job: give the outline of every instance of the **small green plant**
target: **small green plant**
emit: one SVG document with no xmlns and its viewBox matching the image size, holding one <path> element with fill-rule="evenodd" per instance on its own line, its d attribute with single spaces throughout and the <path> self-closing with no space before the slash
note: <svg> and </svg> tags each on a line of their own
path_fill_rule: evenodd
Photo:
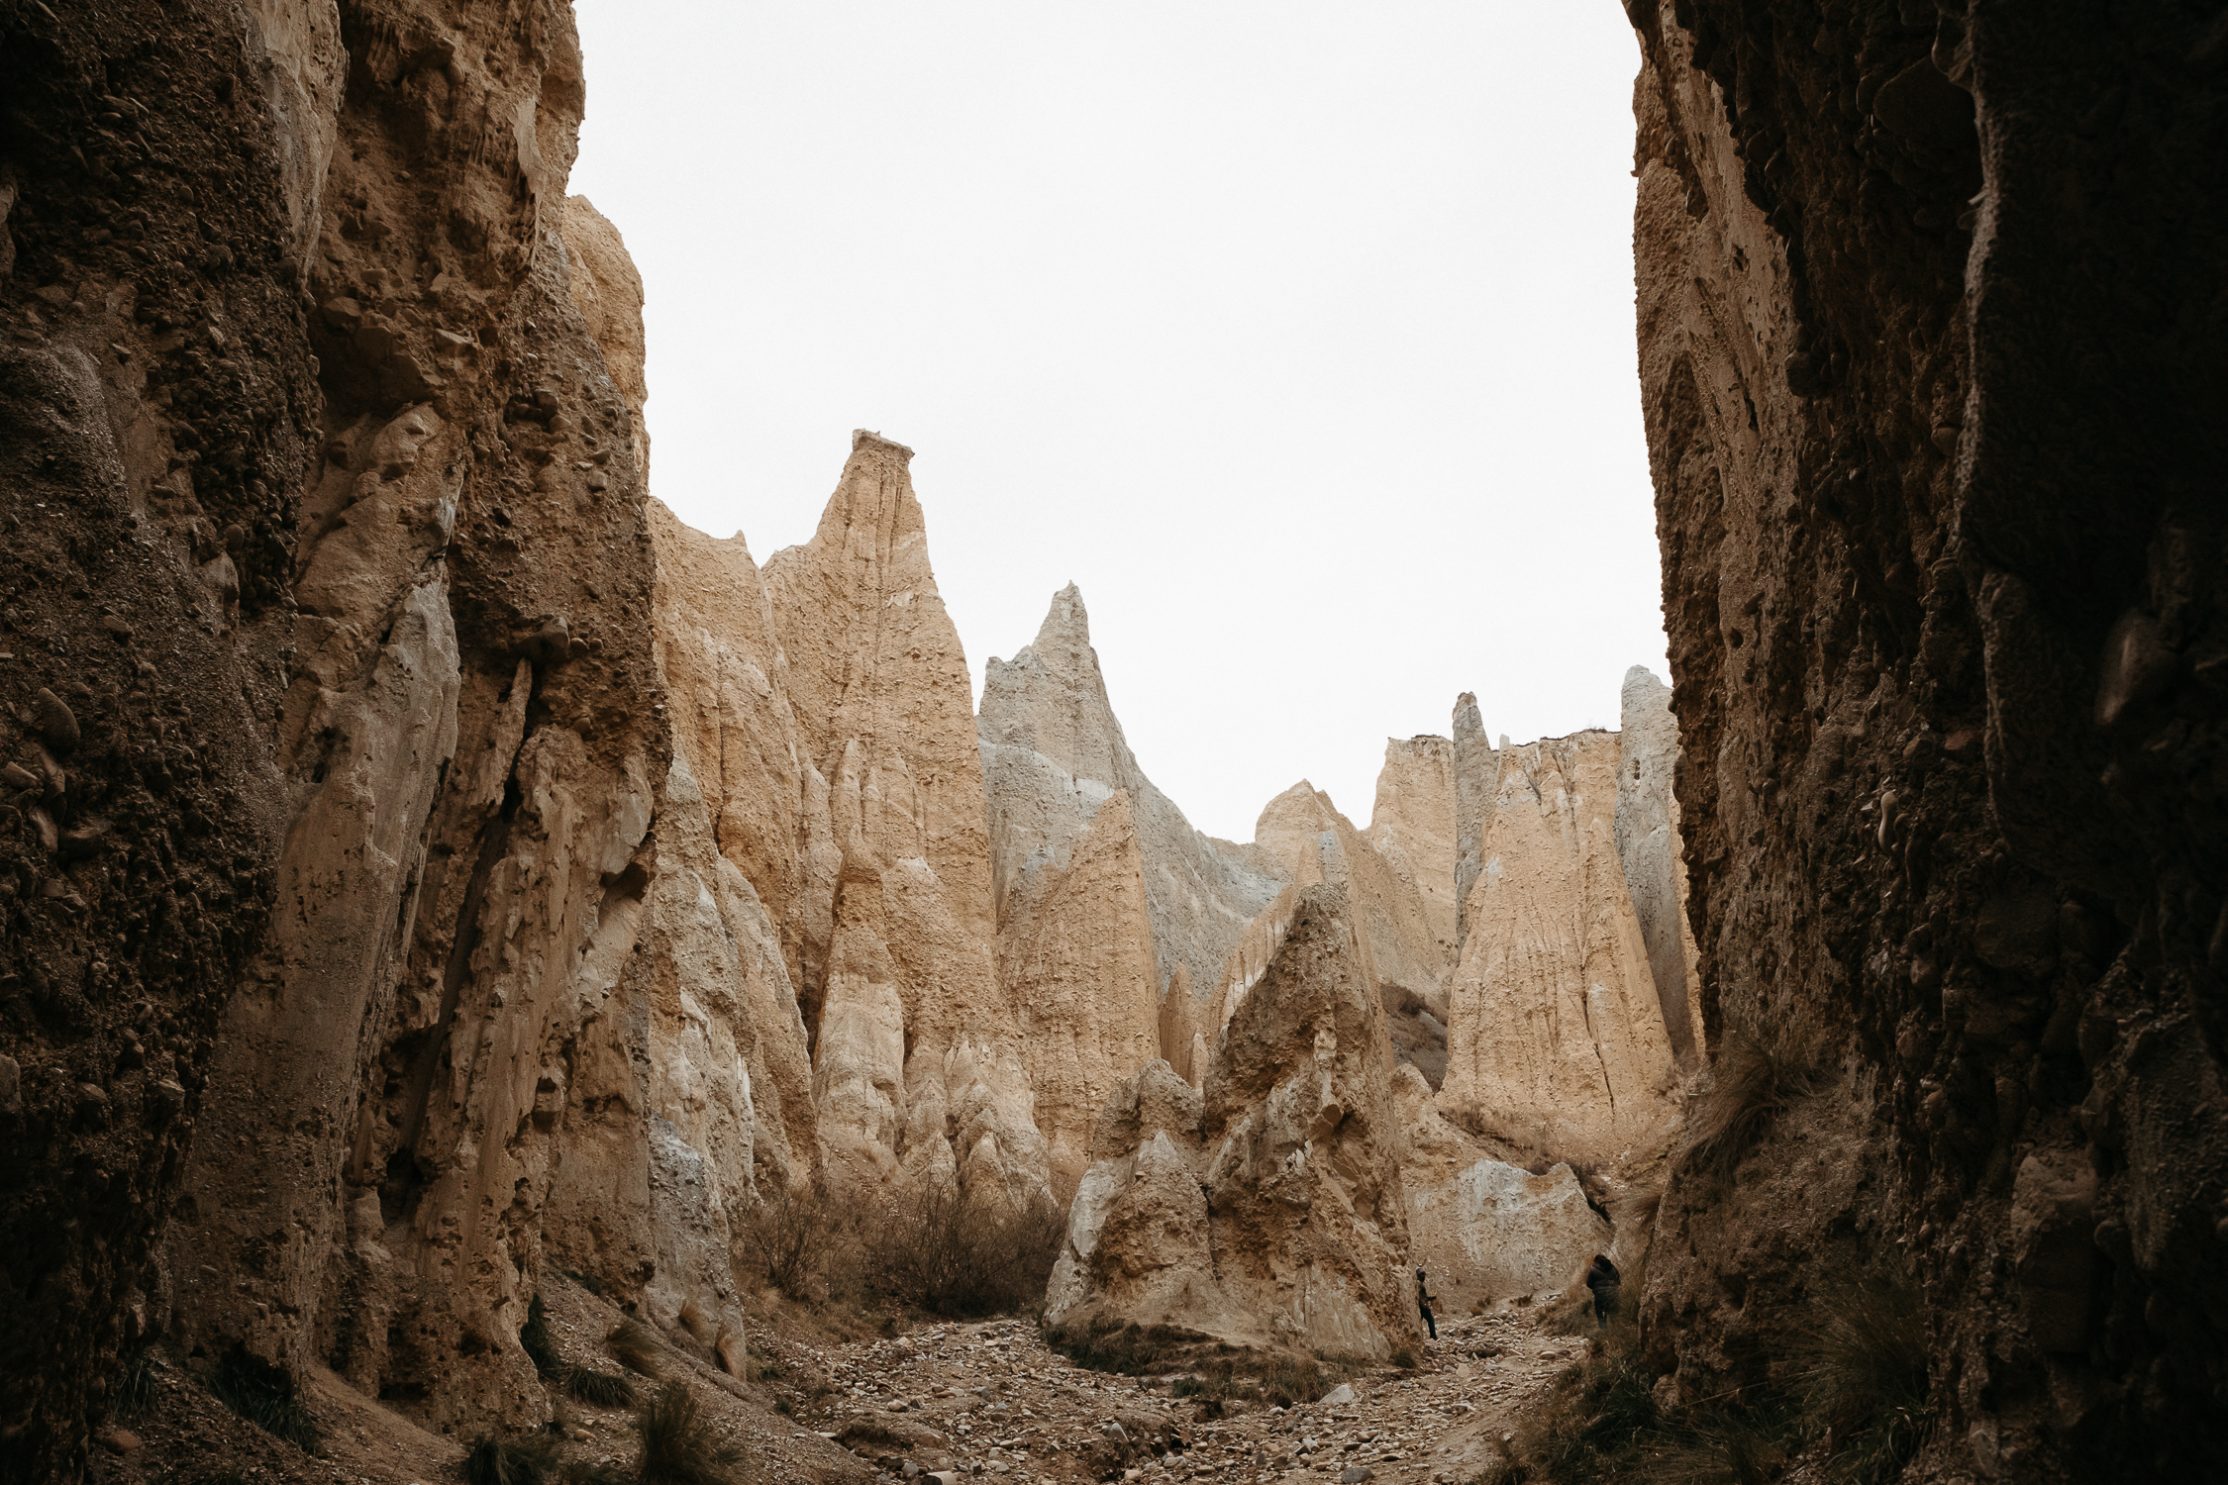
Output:
<svg viewBox="0 0 2228 1485">
<path fill-rule="evenodd" d="M 1713 1052 L 1708 1082 L 1687 1108 L 1681 1166 L 1720 1180 L 1729 1179 L 1738 1163 L 1782 1110 L 1811 1091 L 1815 1074 L 1802 1060 L 1744 1033 L 1730 1032 Z"/>
<path fill-rule="evenodd" d="M 529 1434 L 507 1439 L 484 1437 L 477 1441 L 461 1467 L 467 1485 L 555 1485 L 565 1477 L 564 1465 L 558 1440 L 547 1434 Z"/>
<path fill-rule="evenodd" d="M 637 1430 L 640 1443 L 639 1475 L 643 1485 L 730 1485 L 733 1469 L 740 1461 L 740 1452 L 720 1439 L 701 1412 L 694 1394 L 680 1381 L 667 1383 L 637 1415 Z"/>
<path fill-rule="evenodd" d="M 651 1379 L 659 1379 L 663 1374 L 664 1346 L 653 1330 L 639 1320 L 630 1318 L 622 1321 L 610 1331 L 606 1338 L 606 1348 L 612 1356 L 627 1368 Z"/>
<path fill-rule="evenodd" d="M 526 1322 L 519 1333 L 520 1344 L 541 1377 L 548 1378 L 556 1374 L 561 1366 L 561 1359 L 548 1326 L 545 1305 L 538 1292 L 530 1300 Z"/>
<path fill-rule="evenodd" d="M 210 1391 L 234 1413 L 279 1438 L 313 1454 L 319 1449 L 319 1435 L 315 1419 L 299 1398 L 293 1375 L 237 1347 L 224 1354 L 210 1380 Z"/>
<path fill-rule="evenodd" d="M 634 1384 L 623 1374 L 570 1364 L 560 1367 L 555 1379 L 566 1396 L 590 1406 L 602 1408 L 618 1408 L 632 1406 L 638 1398 Z"/>
</svg>

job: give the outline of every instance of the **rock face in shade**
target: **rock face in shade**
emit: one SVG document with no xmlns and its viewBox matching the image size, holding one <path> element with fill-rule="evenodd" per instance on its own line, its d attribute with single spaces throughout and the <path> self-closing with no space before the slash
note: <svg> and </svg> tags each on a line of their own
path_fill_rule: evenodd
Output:
<svg viewBox="0 0 2228 1485">
<path fill-rule="evenodd" d="M 1702 1057 L 1699 977 L 1693 938 L 1686 915 L 1686 876 L 1680 845 L 1678 807 L 1672 785 L 1678 745 L 1678 725 L 1670 710 L 1670 689 L 1642 666 L 1627 671 L 1622 688 L 1615 834 L 1626 881 L 1641 928 L 1669 1042 L 1675 1057 L 1687 1067 Z"/>
<path fill-rule="evenodd" d="M 1421 1333 L 1408 1285 L 1406 1214 L 1399 1161 L 1401 1137 L 1382 1011 L 1338 889 L 1316 885 L 1297 894 L 1287 929 L 1259 982 L 1238 1006 L 1218 1043 L 1202 1097 L 1158 1062 L 1125 1086 L 1094 1134 L 1094 1156 L 1071 1211 L 1068 1240 L 1048 1295 L 1047 1323 L 1064 1334 L 1121 1324 L 1167 1327 L 1243 1347 L 1302 1350 L 1329 1356 L 1382 1357 Z"/>
<path fill-rule="evenodd" d="M 1449 1057 L 1441 1104 L 1458 1123 L 1561 1158 L 1606 1160 L 1640 1150 L 1668 1135 L 1675 1069 L 1641 931 L 1625 882 L 1614 831 L 1618 746 L 1615 734 L 1590 732 L 1516 747 L 1501 760 L 1499 788 L 1483 838 L 1481 868 L 1470 902 L 1471 929 L 1449 991 Z"/>
<path fill-rule="evenodd" d="M 1442 966 L 1451 966 L 1458 954 L 1456 868 L 1459 857 L 1456 822 L 1453 744 L 1446 738 L 1426 734 L 1406 739 L 1388 739 L 1370 821 L 1364 835 L 1397 879 L 1414 893 L 1436 946 Z"/>
<path fill-rule="evenodd" d="M 1415 1068 L 1401 1067 L 1395 1079 L 1396 1096 L 1405 1135 L 1401 1163 L 1413 1267 L 1426 1269 L 1440 1318 L 1471 1313 L 1498 1300 L 1566 1289 L 1596 1254 L 1612 1247 L 1612 1227 L 1587 1201 L 1586 1194 L 1568 1164 L 1557 1163 L 1538 1176 L 1512 1161 L 1510 1147 L 1475 1138 L 1448 1122 L 1439 1112 L 1428 1084 Z"/>
<path fill-rule="evenodd" d="M 1119 791 L 1129 799 L 1150 922 L 1164 1057 L 1181 1067 L 1193 1064 L 1192 1038 L 1213 1033 L 1212 1001 L 1233 951 L 1250 924 L 1281 890 L 1283 883 L 1250 859 L 1248 850 L 1203 836 L 1144 774 L 1128 747 L 1110 706 L 1080 594 L 1070 585 L 1055 596 L 1035 641 L 1008 661 L 992 659 L 986 668 L 979 729 L 992 832 L 995 891 L 1003 913 L 1015 890 L 1042 861 L 1059 858 L 1083 835 L 1101 803 Z"/>
<path fill-rule="evenodd" d="M 839 870 L 824 991 L 817 1007 L 816 1090 L 822 1147 L 843 1179 L 942 1178 L 990 1181 L 1018 1196 L 1044 1190 L 1046 1175 L 1015 1013 L 994 970 L 995 918 L 983 779 L 965 659 L 929 567 L 924 519 L 909 478 L 910 450 L 862 430 L 813 540 L 775 554 L 763 570 L 805 752 L 827 781 Z"/>
<path fill-rule="evenodd" d="M 1468 937 L 1470 896 L 1483 863 L 1484 831 L 1496 797 L 1498 760 L 1482 721 L 1474 694 L 1462 692 L 1453 712 L 1452 765 L 1456 845 L 1455 890 L 1457 957 Z"/>
<path fill-rule="evenodd" d="M 1771 1337 L 1804 1322 L 1799 1301 L 1871 1254 L 1896 1253 L 1924 1293 L 1936 1421 L 1915 1479 L 2183 1479 L 2219 1472 L 2228 1236 L 2218 1201 L 2228 1175 L 2227 835 L 2228 613 L 2228 420 L 2194 412 L 2228 399 L 2228 195 L 2186 188 L 2228 156 L 2218 12 L 2194 7 L 1834 6 L 1793 13 L 1717 0 L 1642 0 L 1635 240 L 1639 353 L 1681 747 L 1678 778 L 1709 1038 L 1815 1036 L 1829 1087 L 1762 1135 L 1732 1184 L 1674 1183 L 1664 1202 L 1643 1316 L 1677 1364 L 1665 1396 L 1713 1398 L 1763 1377 Z M 1829 1197 L 1819 1174 L 1862 1169 Z"/>
</svg>

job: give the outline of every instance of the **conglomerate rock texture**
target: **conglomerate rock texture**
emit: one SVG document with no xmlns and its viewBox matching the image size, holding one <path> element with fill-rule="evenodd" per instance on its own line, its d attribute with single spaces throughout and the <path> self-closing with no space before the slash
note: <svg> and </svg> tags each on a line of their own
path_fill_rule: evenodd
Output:
<svg viewBox="0 0 2228 1485">
<path fill-rule="evenodd" d="M 1636 240 L 1640 351 L 1682 749 L 1677 780 L 1708 1041 L 1744 1034 L 1812 1064 L 1826 1118 L 1800 1109 L 1769 1127 L 1729 1184 L 1675 1179 L 1654 1248 L 1644 1320 L 1650 1350 L 1690 1399 L 1758 1379 L 1790 1318 L 1854 1267 L 1904 1265 L 1927 1297 L 1933 1425 L 1914 1472 L 1935 1479 L 2170 1478 L 2218 1473 L 2228 1452 L 2217 1404 L 2228 1383 L 2228 1106 L 2222 1071 L 2228 965 L 2228 499 L 2228 360 L 2228 30 L 2211 5 L 1749 4 L 1723 0 L 1628 0 L 1643 43 Z M 1864 1182 L 1813 1179 L 1861 1160 L 1878 1166 Z"/>
</svg>

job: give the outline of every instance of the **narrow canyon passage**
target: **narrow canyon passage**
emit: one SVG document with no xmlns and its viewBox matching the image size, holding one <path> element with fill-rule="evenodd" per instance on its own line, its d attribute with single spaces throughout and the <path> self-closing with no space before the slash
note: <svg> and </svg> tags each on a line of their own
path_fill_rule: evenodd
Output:
<svg viewBox="0 0 2228 1485">
<path fill-rule="evenodd" d="M 1366 824 L 1307 780 L 1264 779 L 1250 840 L 1200 831 L 1132 753 L 1073 585 L 1008 659 L 965 653 L 930 560 L 946 490 L 917 491 L 902 430 L 855 432 L 812 538 L 766 556 L 682 524 L 653 495 L 640 280 L 616 225 L 567 189 L 588 73 L 565 0 L 0 0 L 0 1480 L 648 1485 L 919 1476 L 1409 1481 L 2206 1479 L 2228 1470 L 2228 420 L 2228 24 L 2212 4 L 2034 6 L 2029 0 L 1635 0 L 1635 323 L 1672 673 L 1593 677 L 1619 726 L 1527 741 L 1487 732 L 1492 694 L 1448 696 L 1448 730 L 1389 740 Z"/>
</svg>

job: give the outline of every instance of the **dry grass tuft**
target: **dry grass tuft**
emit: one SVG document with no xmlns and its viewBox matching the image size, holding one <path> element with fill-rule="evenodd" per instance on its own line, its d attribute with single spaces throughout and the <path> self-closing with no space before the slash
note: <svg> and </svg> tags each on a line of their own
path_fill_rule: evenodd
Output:
<svg viewBox="0 0 2228 1485">
<path fill-rule="evenodd" d="M 722 1441 L 703 1417 L 693 1394 L 680 1382 L 667 1383 L 636 1416 L 640 1445 L 639 1474 L 642 1485 L 730 1485 L 741 1452 Z"/>
<path fill-rule="evenodd" d="M 658 1379 L 663 1375 L 665 1346 L 654 1331 L 640 1320 L 631 1318 L 622 1321 L 607 1334 L 605 1344 L 610 1354 L 624 1366 L 647 1378 Z"/>
<path fill-rule="evenodd" d="M 1922 1445 L 1929 1427 L 1929 1354 L 1922 1306 L 1916 1290 L 1898 1276 L 1875 1271 L 1824 1293 L 1794 1340 L 1796 1390 L 1808 1425 L 1833 1441 L 1832 1476 L 1851 1485 L 1867 1485 L 1893 1478 Z"/>
<path fill-rule="evenodd" d="M 1813 1090 L 1816 1076 L 1808 1061 L 1742 1033 L 1730 1032 L 1713 1053 L 1709 1074 L 1703 1087 L 1687 1108 L 1680 1167 L 1721 1180 L 1730 1179 L 1741 1158 L 1753 1147 L 1771 1121 L 1784 1109 Z"/>
<path fill-rule="evenodd" d="M 638 1400 L 635 1386 L 625 1375 L 576 1365 L 565 1365 L 559 1371 L 555 1379 L 566 1396 L 587 1405 L 600 1408 L 619 1408 L 632 1406 Z"/>
<path fill-rule="evenodd" d="M 481 1438 L 464 1461 L 463 1472 L 467 1485 L 555 1485 L 566 1477 L 560 1446 L 555 1438 L 546 1434 L 531 1434 L 509 1439 Z"/>
<path fill-rule="evenodd" d="M 1046 1332 L 1046 1341 L 1076 1364 L 1087 1369 L 1138 1376 L 1172 1376 L 1171 1394 L 1220 1407 L 1227 1402 L 1249 1401 L 1277 1407 L 1315 1401 L 1363 1367 L 1292 1352 L 1243 1350 L 1186 1332 L 1099 1322 L 1087 1327 L 1067 1327 Z"/>
</svg>

